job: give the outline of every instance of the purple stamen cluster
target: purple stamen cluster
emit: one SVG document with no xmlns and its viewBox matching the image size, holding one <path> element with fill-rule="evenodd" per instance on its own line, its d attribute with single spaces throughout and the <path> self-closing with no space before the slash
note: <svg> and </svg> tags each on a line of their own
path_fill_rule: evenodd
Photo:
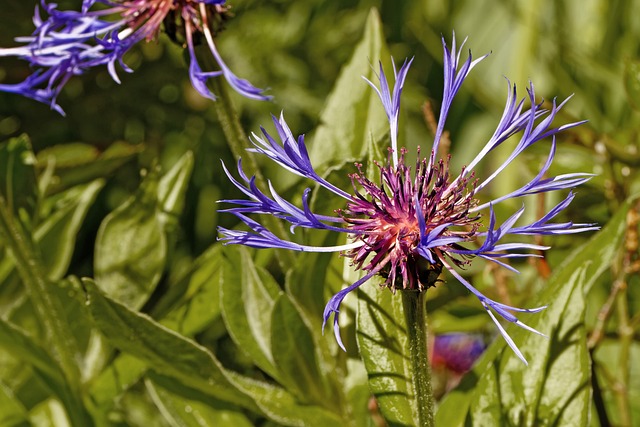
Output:
<svg viewBox="0 0 640 427">
<path fill-rule="evenodd" d="M 346 295 L 376 275 L 381 276 L 389 289 L 422 290 L 435 282 L 442 269 L 446 269 L 479 300 L 512 350 L 526 364 L 526 360 L 494 314 L 534 333 L 542 334 L 521 322 L 513 313 L 536 313 L 547 307 L 524 309 L 506 305 L 488 298 L 465 279 L 458 271 L 474 259 L 483 259 L 518 272 L 506 262 L 509 258 L 536 257 L 549 247 L 518 241 L 520 235 L 569 234 L 599 229 L 595 224 L 575 224 L 571 222 L 552 222 L 571 202 L 575 196 L 571 189 L 588 181 L 592 174 L 576 173 L 546 177 L 556 151 L 555 134 L 584 122 L 575 122 L 556 127 L 551 124 L 566 101 L 557 105 L 554 99 L 550 110 L 542 108 L 542 102 L 536 102 L 533 84 L 527 88 L 527 98 L 517 101 L 516 87 L 508 82 L 508 93 L 504 111 L 495 131 L 478 155 L 454 178 L 450 176 L 448 158 L 437 160 L 440 142 L 451 103 L 467 75 L 486 55 L 473 61 L 470 52 L 467 61 L 460 62 L 462 46 L 457 51 L 455 37 L 450 50 L 443 38 L 444 58 L 444 94 L 434 141 L 429 158 L 419 159 L 413 172 L 405 163 L 405 150 L 397 148 L 400 99 L 404 82 L 412 60 L 406 60 L 398 71 L 394 65 L 395 84 L 391 90 L 381 65 L 378 76 L 379 86 L 367 80 L 379 96 L 389 121 L 390 133 L 390 157 L 384 165 L 376 165 L 380 171 L 379 183 L 365 177 L 361 165 L 356 164 L 357 172 L 351 175 L 354 194 L 341 190 L 321 177 L 312 166 L 303 137 L 295 138 L 282 116 L 272 119 L 279 137 L 275 138 L 262 128 L 263 136 L 253 135 L 254 151 L 265 155 L 288 171 L 308 179 L 344 200 L 344 208 L 336 210 L 337 216 L 315 214 L 309 206 L 310 188 L 304 190 L 301 208 L 280 196 L 270 183 L 267 195 L 256 186 L 254 177 L 248 178 L 238 162 L 238 169 L 242 182 L 237 180 L 224 168 L 231 182 L 246 195 L 247 199 L 223 200 L 233 206 L 224 211 L 234 214 L 248 227 L 249 231 L 219 228 L 222 242 L 261 248 L 282 248 L 298 251 L 339 252 L 351 259 L 355 268 L 364 271 L 363 277 L 334 295 L 325 306 L 324 323 L 333 315 L 334 332 L 339 345 L 344 349 L 338 323 L 339 306 Z M 549 155 L 535 178 L 517 190 L 480 204 L 482 191 L 516 158 L 529 147 L 546 139 L 552 140 Z M 329 230 L 347 235 L 348 244 L 328 247 L 307 246 L 278 237 L 253 218 L 249 214 L 273 215 L 295 227 Z M 524 206 L 499 225 L 493 207 L 507 200 L 560 190 L 569 190 L 567 196 L 541 218 L 531 223 L 520 224 Z M 472 169 L 493 150 L 518 134 L 519 138 L 510 156 L 486 179 L 477 179 Z M 530 106 L 524 109 L 528 97 Z"/>
<path fill-rule="evenodd" d="M 14 84 L 0 84 L 0 91 L 16 93 L 50 105 L 52 109 L 64 114 L 56 100 L 63 87 L 71 77 L 82 74 L 92 68 L 105 65 L 114 81 L 120 83 L 116 68 L 116 62 L 126 72 L 133 72 L 123 61 L 124 55 L 138 42 L 155 40 L 162 28 L 174 40 L 186 45 L 190 56 L 189 75 L 194 88 L 203 96 L 215 100 L 215 96 L 206 86 L 207 79 L 223 76 L 236 91 L 246 97 L 259 100 L 270 99 L 259 89 L 232 73 L 221 57 L 214 42 L 215 27 L 223 21 L 227 13 L 226 0 L 84 0 L 80 11 L 59 11 L 56 4 L 41 0 L 40 5 L 45 14 L 36 6 L 33 21 L 36 29 L 30 36 L 16 37 L 16 41 L 23 45 L 10 48 L 0 48 L 0 57 L 17 57 L 29 62 L 34 71 L 23 82 Z M 220 70 L 203 72 L 197 60 L 194 47 L 203 37 Z M 94 4 L 101 5 L 93 11 Z"/>
<path fill-rule="evenodd" d="M 418 290 L 434 285 L 430 272 L 435 271 L 437 275 L 442 268 L 442 263 L 426 261 L 418 251 L 423 235 L 438 228 L 447 228 L 441 235 L 470 241 L 478 229 L 480 216 L 469 213 L 469 209 L 477 204 L 473 196 L 473 188 L 468 188 L 470 178 L 463 178 L 452 185 L 449 181 L 448 163 L 441 160 L 436 167 L 429 167 L 427 159 L 417 159 L 414 179 L 410 168 L 405 165 L 406 149 L 401 149 L 401 154 L 396 167 L 389 160 L 385 166 L 375 163 L 380 171 L 379 185 L 364 176 L 361 164 L 355 164 L 359 172 L 350 175 L 354 189 L 354 198 L 347 202 L 347 209 L 339 213 L 354 235 L 354 240 L 364 242 L 361 246 L 345 252 L 344 256 L 352 258 L 355 268 L 370 271 L 381 268 L 380 274 L 386 277 L 386 284 L 392 291 L 396 288 Z M 458 256 L 453 257 L 446 251 L 456 265 L 463 265 L 467 261 Z M 430 249 L 430 259 L 437 260 L 437 255 Z M 441 249 L 448 246 L 444 244 Z"/>
</svg>

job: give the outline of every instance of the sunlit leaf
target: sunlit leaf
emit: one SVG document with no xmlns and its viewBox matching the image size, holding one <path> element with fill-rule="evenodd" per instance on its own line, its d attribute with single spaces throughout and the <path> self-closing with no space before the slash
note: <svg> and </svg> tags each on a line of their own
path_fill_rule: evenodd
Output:
<svg viewBox="0 0 640 427">
<path fill-rule="evenodd" d="M 166 236 L 158 212 L 157 192 L 158 184 L 157 172 L 152 172 L 145 179 L 136 195 L 106 217 L 101 225 L 96 239 L 94 267 L 96 280 L 100 289 L 112 298 L 132 308 L 140 308 L 146 301 L 154 290 L 164 269 L 167 252 Z"/>
<path fill-rule="evenodd" d="M 4 320 L 0 319 L 0 344 L 2 344 L 2 348 L 30 365 L 35 369 L 48 378 L 48 382 L 61 390 L 65 383 L 63 374 L 49 354 L 29 337 L 17 328 Z"/>
<path fill-rule="evenodd" d="M 332 412 L 315 405 L 310 405 L 301 403 L 291 394 L 284 389 L 264 382 L 232 374 L 231 378 L 235 386 L 253 398 L 258 407 L 271 419 L 283 425 L 290 426 L 295 426 L 322 427 L 343 425 L 344 423 L 339 416 Z"/>
<path fill-rule="evenodd" d="M 92 398 L 98 407 L 104 410 L 108 409 L 115 404 L 117 398 L 143 377 L 148 368 L 148 364 L 132 355 L 127 353 L 123 353 L 116 358 L 91 384 L 90 391 Z"/>
<path fill-rule="evenodd" d="M 171 292 L 181 293 L 178 300 L 174 302 L 175 308 L 163 317 L 160 322 L 164 325 L 168 326 L 186 336 L 192 336 L 200 332 L 221 316 L 220 299 L 220 292 L 223 258 L 221 245 L 214 245 L 193 262 L 193 269 L 183 278 L 173 285 L 165 300 L 172 300 Z"/>
<path fill-rule="evenodd" d="M 46 386 L 64 405 L 67 412 L 73 414 L 76 420 L 86 420 L 83 409 L 67 383 L 63 373 L 58 367 L 54 359 L 41 347 L 22 331 L 4 320 L 0 319 L 0 345 L 3 349 L 30 366 L 39 382 L 43 382 Z M 64 412 L 62 409 L 62 417 L 65 417 Z M 5 413 L 3 409 L 0 413 Z"/>
<path fill-rule="evenodd" d="M 11 389 L 1 382 L 0 383 L 0 407 L 2 410 L 0 413 L 0 425 L 8 427 L 15 427 L 27 425 L 27 412 L 25 408 L 22 404 L 16 397 Z"/>
<path fill-rule="evenodd" d="M 184 154 L 175 164 L 175 165 L 160 178 L 157 189 L 159 205 L 161 217 L 166 224 L 170 218 L 175 218 L 180 215 L 184 207 L 187 188 L 193 169 L 194 162 L 193 153 L 189 151 Z"/>
<path fill-rule="evenodd" d="M 375 83 L 380 61 L 388 65 L 390 61 L 390 55 L 386 46 L 380 18 L 376 10 L 372 9 L 369 15 L 363 37 L 355 50 L 349 63 L 343 68 L 321 115 L 320 126 L 316 131 L 310 151 L 311 163 L 320 169 L 343 162 L 364 159 L 370 139 L 379 140 L 388 130 L 388 121 L 375 91 L 363 80 L 362 75 Z"/>
<path fill-rule="evenodd" d="M 150 380 L 145 380 L 145 386 L 153 401 L 168 424 L 172 426 L 189 427 L 211 427 L 222 426 L 249 427 L 253 426 L 250 420 L 243 414 L 230 408 L 219 407 L 220 405 L 215 402 L 189 399 L 174 393 L 156 384 Z"/>
<path fill-rule="evenodd" d="M 418 415 L 416 411 L 416 405 L 411 384 L 412 370 L 410 361 L 406 354 L 408 350 L 408 341 L 401 298 L 385 289 L 381 289 L 372 281 L 362 286 L 358 292 L 357 341 L 368 375 L 369 386 L 376 399 L 382 414 L 390 426 L 410 426 L 417 425 Z"/>
</svg>

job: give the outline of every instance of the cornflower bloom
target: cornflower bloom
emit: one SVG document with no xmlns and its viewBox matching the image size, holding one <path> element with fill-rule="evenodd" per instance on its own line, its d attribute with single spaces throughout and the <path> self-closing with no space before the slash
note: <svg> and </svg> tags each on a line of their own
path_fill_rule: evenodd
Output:
<svg viewBox="0 0 640 427">
<path fill-rule="evenodd" d="M 36 29 L 30 36 L 19 37 L 15 39 L 21 46 L 9 48 L 0 48 L 0 57 L 17 57 L 28 61 L 35 71 L 22 82 L 15 84 L 0 84 L 0 90 L 19 94 L 49 104 L 51 108 L 64 115 L 62 108 L 56 102 L 57 96 L 70 78 L 94 67 L 105 65 L 114 81 L 121 83 L 116 71 L 116 62 L 125 72 L 133 72 L 123 61 L 124 56 L 137 42 L 156 40 L 162 26 L 172 40 L 186 44 L 190 56 L 189 76 L 193 86 L 202 96 L 215 100 L 214 94 L 207 88 L 206 83 L 209 78 L 223 76 L 236 91 L 246 97 L 259 100 L 269 99 L 261 90 L 233 74 L 221 57 L 214 42 L 215 35 L 227 18 L 228 10 L 224 0 L 83 0 L 81 11 L 62 11 L 57 9 L 57 4 L 41 0 L 40 5 L 46 14 L 46 20 L 36 5 L 33 21 Z M 203 72 L 196 58 L 195 45 L 201 41 L 203 36 L 220 70 Z M 102 6 L 91 10 L 96 3 Z"/>
<path fill-rule="evenodd" d="M 389 121 L 391 146 L 386 164 L 375 163 L 380 173 L 379 181 L 375 182 L 366 177 L 360 164 L 356 164 L 357 172 L 351 174 L 353 194 L 338 188 L 321 177 L 312 167 L 302 134 L 296 140 L 283 117 L 273 118 L 278 140 L 261 128 L 264 137 L 253 134 L 254 151 L 265 155 L 288 171 L 309 179 L 330 192 L 344 199 L 346 207 L 335 211 L 335 216 L 320 215 L 311 211 L 309 204 L 310 188 L 303 191 L 302 209 L 282 198 L 269 183 L 269 196 L 256 187 L 255 178 L 248 178 L 238 161 L 238 172 L 243 182 L 237 180 L 224 168 L 230 180 L 249 199 L 221 201 L 235 205 L 222 211 L 236 215 L 251 231 L 243 231 L 220 228 L 221 240 L 227 244 L 241 244 L 258 248 L 283 248 L 297 251 L 340 252 L 351 260 L 353 266 L 364 273 L 362 278 L 333 296 L 325 307 L 323 327 L 333 313 L 335 338 L 344 350 L 339 331 L 338 318 L 340 304 L 347 294 L 377 275 L 384 279 L 384 285 L 394 291 L 398 289 L 422 291 L 433 285 L 444 267 L 477 297 L 510 347 L 526 365 L 526 360 L 493 313 L 527 330 L 541 334 L 520 321 L 513 313 L 536 313 L 547 307 L 524 309 L 503 304 L 487 297 L 466 280 L 458 270 L 466 266 L 475 258 L 485 259 L 513 271 L 518 271 L 505 262 L 508 258 L 538 256 L 528 251 L 543 251 L 550 247 L 527 243 L 502 242 L 506 236 L 566 234 L 598 229 L 595 225 L 550 222 L 570 204 L 574 197 L 573 191 L 536 222 L 515 226 L 524 211 L 524 206 L 498 226 L 494 208 L 498 203 L 534 194 L 574 188 L 590 179 L 591 174 L 575 173 L 545 178 L 556 152 L 555 134 L 584 122 L 569 123 L 558 127 L 551 127 L 553 120 L 566 101 L 559 104 L 554 100 L 549 110 L 542 108 L 542 102 L 536 104 L 533 84 L 526 88 L 531 107 L 524 109 L 525 98 L 517 102 L 516 87 L 508 81 L 508 94 L 504 111 L 495 131 L 479 154 L 454 179 L 449 172 L 449 157 L 437 160 L 442 134 L 452 101 L 468 74 L 485 56 L 472 62 L 471 51 L 467 60 L 460 63 L 461 48 L 456 50 L 455 34 L 450 51 L 443 37 L 444 59 L 444 94 L 434 141 L 429 157 L 417 160 L 413 174 L 405 159 L 405 149 L 397 149 L 398 121 L 402 88 L 412 60 L 406 60 L 398 71 L 394 65 L 395 84 L 391 89 L 381 65 L 378 77 L 379 86 L 367 80 L 380 98 Z M 551 137 L 551 148 L 546 161 L 536 176 L 521 188 L 482 204 L 477 197 L 514 159 L 530 146 Z M 279 238 L 247 214 L 272 215 L 291 224 L 291 228 L 300 227 L 346 233 L 351 242 L 341 246 L 321 247 L 307 246 Z M 473 169 L 488 153 L 516 134 L 522 135 L 510 156 L 485 180 L 476 180 Z M 488 224 L 482 224 L 481 212 L 488 212 Z"/>
</svg>

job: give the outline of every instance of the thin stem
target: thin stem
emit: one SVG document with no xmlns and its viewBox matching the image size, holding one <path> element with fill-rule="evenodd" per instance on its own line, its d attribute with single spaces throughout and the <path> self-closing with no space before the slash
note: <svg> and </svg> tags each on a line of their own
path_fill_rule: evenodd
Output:
<svg viewBox="0 0 640 427">
<path fill-rule="evenodd" d="M 623 282 L 616 280 L 608 297 L 607 300 L 598 313 L 595 326 L 587 342 L 588 349 L 594 349 L 601 342 L 605 335 L 605 327 L 612 313 L 613 305 L 622 286 L 623 286 Z"/>
<path fill-rule="evenodd" d="M 31 246 L 30 242 L 18 225 L 14 223 L 14 218 L 4 197 L 0 194 L 0 237 L 14 260 L 16 268 L 26 287 L 27 292 L 45 331 L 47 343 L 53 351 L 53 355 L 64 375 L 70 389 L 68 399 L 68 414 L 73 425 L 90 425 L 83 406 L 81 397 L 80 374 L 77 362 L 76 344 L 65 321 L 65 314 L 63 304 L 52 291 L 52 285 L 48 280 Z"/>
<path fill-rule="evenodd" d="M 627 278 L 631 272 L 631 267 L 638 251 L 638 225 L 640 221 L 640 216 L 638 212 L 638 203 L 628 211 L 626 218 L 627 226 L 624 245 L 625 251 L 621 265 L 614 265 L 613 271 L 618 275 L 616 282 L 620 284 L 618 292 L 615 299 L 616 313 L 618 320 L 618 329 L 620 350 L 619 355 L 619 381 L 616 388 L 616 397 L 620 414 L 620 425 L 625 426 L 632 426 L 631 410 L 629 398 L 630 364 L 630 355 L 634 332 L 630 317 L 627 287 Z"/>
<path fill-rule="evenodd" d="M 591 365 L 591 382 L 593 390 L 593 396 L 594 406 L 601 426 L 606 426 L 610 425 L 610 421 L 607 414 L 606 407 L 603 396 L 602 388 L 600 386 L 596 370 L 596 363 L 594 363 L 594 349 L 589 350 L 592 362 Z"/>
<path fill-rule="evenodd" d="M 216 113 L 229 147 L 235 158 L 243 158 L 243 167 L 248 176 L 254 175 L 259 186 L 263 189 L 268 189 L 266 182 L 260 171 L 255 157 L 255 153 L 246 150 L 251 147 L 248 138 L 240 122 L 239 116 L 233 104 L 224 80 L 219 78 L 209 80 L 217 99 L 214 103 Z"/>
<path fill-rule="evenodd" d="M 409 342 L 409 354 L 412 370 L 412 380 L 415 398 L 417 402 L 418 419 L 420 427 L 435 427 L 434 416 L 434 400 L 431 383 L 431 371 L 428 357 L 427 340 L 426 309 L 425 298 L 426 292 L 407 290 L 401 291 Z"/>
<path fill-rule="evenodd" d="M 630 358 L 631 346 L 633 338 L 633 330 L 629 324 L 629 314 L 627 288 L 625 281 L 625 286 L 622 287 L 616 298 L 616 309 L 618 320 L 618 327 L 620 344 L 619 361 L 620 372 L 619 379 L 619 391 L 616 393 L 620 415 L 620 426 L 632 426 L 631 415 L 631 411 L 629 399 Z"/>
</svg>

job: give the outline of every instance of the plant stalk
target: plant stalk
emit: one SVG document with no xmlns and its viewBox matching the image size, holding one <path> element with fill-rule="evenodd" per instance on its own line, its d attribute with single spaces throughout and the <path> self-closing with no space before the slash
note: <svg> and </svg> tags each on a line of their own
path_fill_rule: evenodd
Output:
<svg viewBox="0 0 640 427">
<path fill-rule="evenodd" d="M 412 380 L 415 398 L 417 405 L 419 427 L 435 427 L 434 414 L 434 400 L 431 382 L 431 370 L 428 355 L 425 291 L 401 290 L 409 344 L 409 356 L 412 368 Z"/>
<path fill-rule="evenodd" d="M 229 147 L 234 157 L 243 159 L 243 167 L 248 177 L 255 174 L 257 183 L 262 189 L 266 189 L 266 182 L 260 171 L 258 164 L 255 158 L 255 153 L 246 150 L 252 146 L 249 143 L 249 139 L 244 131 L 237 112 L 234 106 L 224 79 L 220 78 L 215 78 L 210 81 L 213 91 L 216 95 L 217 99 L 214 103 L 216 113 Z"/>
</svg>

